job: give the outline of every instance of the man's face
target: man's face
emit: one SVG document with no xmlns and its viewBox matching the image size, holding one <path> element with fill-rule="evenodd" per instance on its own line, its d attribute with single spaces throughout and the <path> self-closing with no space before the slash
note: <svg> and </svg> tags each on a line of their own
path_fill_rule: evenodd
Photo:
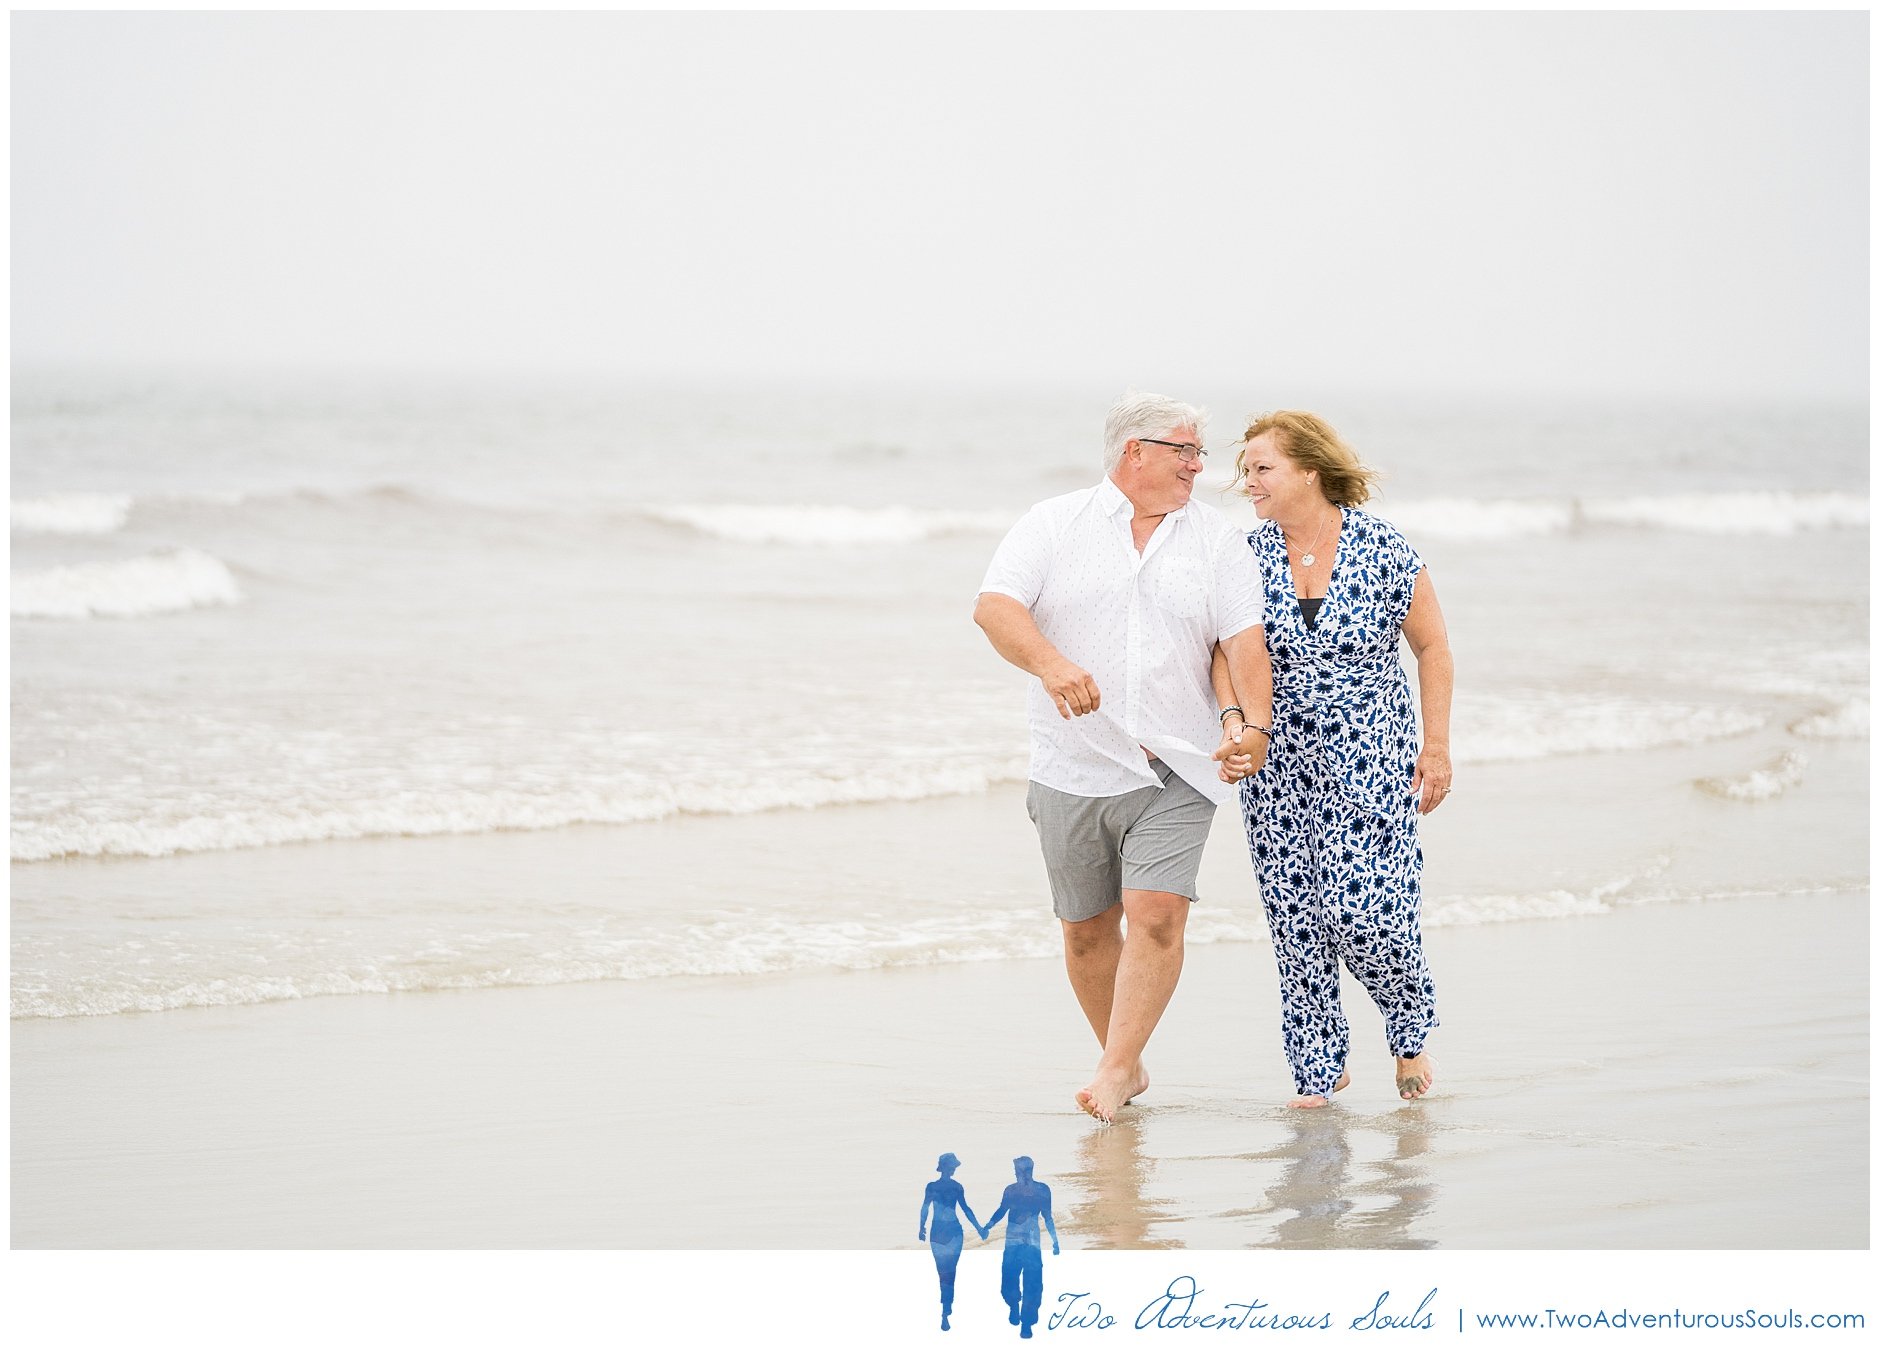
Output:
<svg viewBox="0 0 1880 1360">
<path fill-rule="evenodd" d="M 1197 432 L 1191 424 L 1176 427 L 1155 437 L 1131 441 L 1128 456 L 1135 460 L 1144 500 L 1166 510 L 1180 509 L 1191 498 L 1195 479 L 1203 469 Z"/>
</svg>

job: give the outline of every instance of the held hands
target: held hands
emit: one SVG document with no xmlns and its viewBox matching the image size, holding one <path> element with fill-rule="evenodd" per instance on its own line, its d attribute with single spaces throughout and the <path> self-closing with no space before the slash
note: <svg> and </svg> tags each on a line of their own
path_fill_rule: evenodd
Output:
<svg viewBox="0 0 1880 1360">
<path fill-rule="evenodd" d="M 1452 789 L 1452 768 L 1447 749 L 1443 747 L 1426 747 L 1419 753 L 1415 767 L 1415 777 L 1410 791 L 1419 795 L 1418 812 L 1428 814 L 1441 805 Z"/>
<path fill-rule="evenodd" d="M 1084 715 L 1096 710 L 1100 703 L 1100 694 L 1096 683 L 1089 673 L 1068 660 L 1061 658 L 1039 674 L 1039 678 L 1064 718 Z"/>
<path fill-rule="evenodd" d="M 1247 725 L 1236 729 L 1213 754 L 1213 759 L 1220 763 L 1219 778 L 1224 782 L 1235 783 L 1259 770 L 1265 762 L 1269 741 L 1267 735 Z"/>
</svg>

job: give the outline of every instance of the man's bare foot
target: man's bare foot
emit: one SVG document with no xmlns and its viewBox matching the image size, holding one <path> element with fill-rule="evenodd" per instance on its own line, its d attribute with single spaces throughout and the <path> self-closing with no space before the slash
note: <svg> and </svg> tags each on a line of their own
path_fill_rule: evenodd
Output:
<svg viewBox="0 0 1880 1360">
<path fill-rule="evenodd" d="M 1428 1094 L 1434 1083 L 1434 1067 L 1428 1053 L 1424 1052 L 1413 1058 L 1397 1058 L 1396 1063 L 1396 1083 L 1401 1097 L 1407 1100 L 1416 1099 Z"/>
<path fill-rule="evenodd" d="M 1079 1108 L 1101 1122 L 1110 1122 L 1118 1110 L 1148 1089 L 1149 1080 L 1145 1069 L 1140 1060 L 1128 1072 L 1120 1074 L 1100 1066 L 1091 1083 L 1077 1093 L 1075 1099 Z"/>
<path fill-rule="evenodd" d="M 1313 1109 L 1323 1107 L 1330 1103 L 1327 1095 L 1300 1095 L 1287 1102 L 1288 1108 L 1299 1109 Z M 1350 1081 L 1348 1071 L 1342 1071 L 1332 1090 L 1334 1094 L 1346 1088 Z"/>
</svg>

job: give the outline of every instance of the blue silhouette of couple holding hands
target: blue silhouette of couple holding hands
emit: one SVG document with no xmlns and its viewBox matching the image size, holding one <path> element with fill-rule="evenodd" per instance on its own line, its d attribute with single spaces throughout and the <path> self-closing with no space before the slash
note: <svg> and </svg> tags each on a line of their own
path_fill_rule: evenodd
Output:
<svg viewBox="0 0 1880 1360">
<path fill-rule="evenodd" d="M 1058 1234 L 1052 1214 L 1049 1186 L 1034 1179 L 1032 1158 L 1020 1156 L 1014 1160 L 1015 1182 L 1006 1188 L 1000 1206 L 991 1219 L 982 1226 L 967 1203 L 963 1186 L 952 1175 L 961 1164 L 959 1157 L 947 1152 L 937 1160 L 938 1179 L 927 1184 L 920 1213 L 920 1240 L 929 1241 L 939 1278 L 942 1330 L 949 1330 L 957 1264 L 965 1240 L 958 1214 L 962 1211 L 983 1242 L 1003 1218 L 1007 1222 L 1001 1273 L 1001 1294 L 1009 1309 L 1009 1322 L 1020 1327 L 1021 1338 L 1031 1338 L 1042 1298 L 1042 1245 L 1040 1221 L 1049 1234 L 1053 1256 L 1059 1254 Z"/>
</svg>

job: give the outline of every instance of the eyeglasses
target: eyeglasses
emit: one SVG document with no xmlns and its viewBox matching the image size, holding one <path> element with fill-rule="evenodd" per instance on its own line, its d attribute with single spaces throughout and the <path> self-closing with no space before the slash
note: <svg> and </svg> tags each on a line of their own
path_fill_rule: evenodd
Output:
<svg viewBox="0 0 1880 1360">
<path fill-rule="evenodd" d="M 1176 450 L 1179 458 L 1183 461 L 1205 462 L 1209 455 L 1209 450 L 1193 443 L 1179 443 L 1159 439 L 1141 438 L 1138 442 L 1165 446 Z"/>
</svg>

